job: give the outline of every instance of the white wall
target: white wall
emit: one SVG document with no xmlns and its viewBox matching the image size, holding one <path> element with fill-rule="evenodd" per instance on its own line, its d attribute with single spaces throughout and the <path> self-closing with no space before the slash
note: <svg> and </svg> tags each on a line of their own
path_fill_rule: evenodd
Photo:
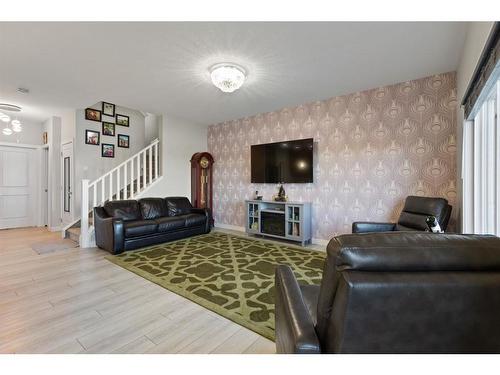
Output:
<svg viewBox="0 0 500 375">
<path fill-rule="evenodd" d="M 39 145 L 43 144 L 42 139 L 43 129 L 43 123 L 41 122 L 20 119 L 23 128 L 21 132 L 17 133 L 13 133 L 9 136 L 4 135 L 1 131 L 6 125 L 4 122 L 0 122 L 0 142 L 17 143 L 26 144 Z"/>
<path fill-rule="evenodd" d="M 190 160 L 193 154 L 197 152 L 207 151 L 207 126 L 195 124 L 180 118 L 165 115 L 161 117 L 161 126 L 159 132 L 161 143 L 161 166 L 163 178 L 159 183 L 151 188 L 144 196 L 153 197 L 180 196 L 185 196 L 191 199 L 191 179 Z"/>
<path fill-rule="evenodd" d="M 62 110 L 58 112 L 58 115 L 61 119 L 61 143 L 66 143 L 70 141 L 74 141 L 76 133 L 76 113 L 74 109 L 70 109 L 66 110 Z"/>
<path fill-rule="evenodd" d="M 145 118 L 145 140 L 148 144 L 159 137 L 159 128 L 161 125 L 161 116 L 159 116 L 152 114 L 148 113 Z"/>
<path fill-rule="evenodd" d="M 87 179 L 91 182 L 109 171 L 145 147 L 149 142 L 145 142 L 145 122 L 144 115 L 139 111 L 118 106 L 115 107 L 116 113 L 129 116 L 130 122 L 129 127 L 115 125 L 115 136 L 102 136 L 102 122 L 91 121 L 85 119 L 85 109 L 76 110 L 76 128 L 74 150 L 75 172 L 74 170 L 75 186 L 74 205 L 75 207 L 74 218 L 80 217 L 81 195 L 81 179 Z M 100 146 L 85 144 L 85 129 L 98 131 L 100 134 Z M 112 144 L 115 145 L 115 158 L 106 158 L 101 156 L 101 147 L 102 143 Z M 118 134 L 125 134 L 130 136 L 130 148 L 123 148 L 117 147 Z M 105 121 L 114 122 L 114 119 L 103 116 L 102 120 Z M 101 103 L 98 103 L 90 108 L 101 109 Z"/>
<path fill-rule="evenodd" d="M 470 22 L 467 29 L 466 36 L 456 75 L 457 83 L 457 99 L 460 105 L 466 90 L 471 79 L 488 37 L 495 22 Z M 462 198 L 462 181 L 461 177 L 462 163 L 462 144 L 463 110 L 459 104 L 458 108 L 457 119 L 457 188 L 459 207 L 455 207 L 458 211 L 457 223 L 459 227 L 457 230 L 461 232 L 462 212 L 461 206 Z"/>
</svg>

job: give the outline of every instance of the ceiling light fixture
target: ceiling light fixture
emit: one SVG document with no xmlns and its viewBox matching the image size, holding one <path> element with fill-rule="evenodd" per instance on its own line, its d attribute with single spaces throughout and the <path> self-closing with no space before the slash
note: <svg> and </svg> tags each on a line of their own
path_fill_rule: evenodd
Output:
<svg viewBox="0 0 500 375">
<path fill-rule="evenodd" d="M 14 132 L 18 133 L 22 131 L 22 126 L 21 122 L 17 118 L 11 121 L 11 117 L 3 112 L 0 112 L 0 121 L 6 123 L 5 128 L 1 130 L 3 134 L 9 136 Z M 15 112 L 21 112 L 21 107 L 15 105 L 4 103 L 0 103 L 0 109 Z M 11 126 L 9 128 L 9 122 Z"/>
<path fill-rule="evenodd" d="M 2 110 L 14 112 L 19 112 L 21 111 L 21 107 L 16 105 L 5 103 L 0 103 L 0 110 Z"/>
<path fill-rule="evenodd" d="M 222 91 L 226 93 L 230 93 L 240 88 L 243 84 L 246 78 L 246 73 L 244 69 L 240 66 L 236 64 L 230 63 L 222 63 L 214 65 L 210 69 L 210 73 L 211 79 L 213 84 Z"/>
<path fill-rule="evenodd" d="M 11 123 L 12 130 L 15 132 L 21 132 L 22 130 L 22 126 L 21 122 L 17 119 L 15 121 L 14 119 Z"/>
</svg>

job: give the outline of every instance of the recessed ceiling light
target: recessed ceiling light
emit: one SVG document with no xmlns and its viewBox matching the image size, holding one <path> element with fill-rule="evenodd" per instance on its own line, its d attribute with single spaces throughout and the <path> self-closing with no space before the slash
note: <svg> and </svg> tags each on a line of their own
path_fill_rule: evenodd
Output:
<svg viewBox="0 0 500 375">
<path fill-rule="evenodd" d="M 236 64 L 232 63 L 222 63 L 214 65 L 210 68 L 210 72 L 212 83 L 218 88 L 222 91 L 226 93 L 230 93 L 240 88 L 243 84 L 246 78 L 246 74 L 245 69 L 240 66 Z"/>
<path fill-rule="evenodd" d="M 12 134 L 12 130 L 9 128 L 7 127 L 3 129 L 2 132 L 5 135 L 10 135 Z"/>
<path fill-rule="evenodd" d="M 4 114 L 4 115 L 0 117 L 0 120 L 6 123 L 10 122 L 10 116 Z"/>
</svg>

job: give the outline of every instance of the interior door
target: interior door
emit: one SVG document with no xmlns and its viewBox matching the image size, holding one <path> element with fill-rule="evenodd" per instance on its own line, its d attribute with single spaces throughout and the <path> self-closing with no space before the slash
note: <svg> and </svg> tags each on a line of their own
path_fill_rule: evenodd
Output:
<svg viewBox="0 0 500 375">
<path fill-rule="evenodd" d="M 73 215 L 74 206 L 73 201 L 74 172 L 73 165 L 73 142 L 69 142 L 62 145 L 62 189 L 63 193 L 62 212 L 62 216 L 63 224 L 69 224 L 74 220 Z"/>
<path fill-rule="evenodd" d="M 0 146 L 0 229 L 22 227 L 26 227 L 35 225 L 35 198 L 37 174 L 35 150 L 28 148 Z"/>
</svg>

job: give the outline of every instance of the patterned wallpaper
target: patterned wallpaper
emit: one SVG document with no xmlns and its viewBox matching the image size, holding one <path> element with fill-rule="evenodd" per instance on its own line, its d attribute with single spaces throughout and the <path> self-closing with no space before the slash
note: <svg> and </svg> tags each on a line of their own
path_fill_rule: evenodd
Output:
<svg viewBox="0 0 500 375">
<path fill-rule="evenodd" d="M 244 200 L 252 197 L 256 189 L 269 200 L 279 187 L 274 184 L 250 184 L 250 145 L 313 137 L 315 144 L 314 167 L 314 184 L 285 184 L 286 192 L 290 200 L 313 202 L 313 238 L 326 240 L 338 234 L 351 232 L 351 223 L 358 220 L 379 221 L 393 221 L 397 219 L 407 195 L 438 196 L 446 198 L 456 207 L 456 92 L 455 73 L 451 72 L 347 95 L 209 126 L 208 135 L 208 150 L 214 157 L 214 213 L 216 223 L 245 227 Z M 455 222 L 452 218 L 449 230 L 453 230 Z"/>
</svg>

